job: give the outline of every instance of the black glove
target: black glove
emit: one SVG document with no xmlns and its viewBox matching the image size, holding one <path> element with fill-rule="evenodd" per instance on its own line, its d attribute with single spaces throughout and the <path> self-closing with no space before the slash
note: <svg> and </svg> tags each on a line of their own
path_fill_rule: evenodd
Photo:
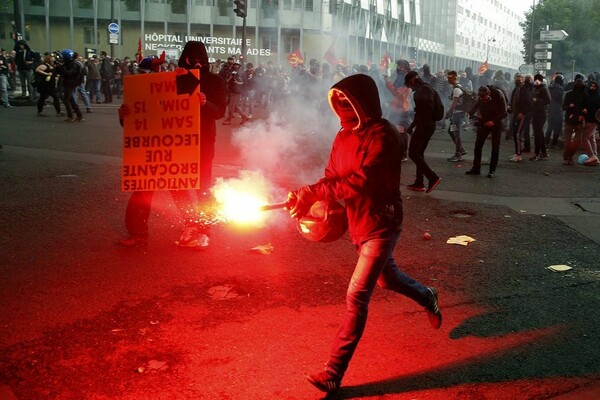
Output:
<svg viewBox="0 0 600 400">
<path fill-rule="evenodd" d="M 306 215 L 309 211 L 311 207 L 317 199 L 312 189 L 308 186 L 304 186 L 296 191 L 289 192 L 288 195 L 287 205 L 286 207 L 289 211 L 292 218 L 300 219 Z"/>
</svg>

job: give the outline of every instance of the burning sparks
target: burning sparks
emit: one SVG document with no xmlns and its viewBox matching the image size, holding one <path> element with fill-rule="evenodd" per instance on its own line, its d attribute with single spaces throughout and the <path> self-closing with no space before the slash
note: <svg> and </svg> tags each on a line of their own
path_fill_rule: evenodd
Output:
<svg viewBox="0 0 600 400">
<path fill-rule="evenodd" d="M 267 204 L 269 199 L 269 194 L 272 190 L 271 185 L 259 172 L 242 171 L 240 178 L 227 180 L 219 179 L 212 189 L 212 192 L 218 204 L 219 214 L 224 220 L 242 224 L 250 224 L 254 225 L 264 223 L 266 217 L 265 213 L 261 210 L 261 206 Z"/>
</svg>

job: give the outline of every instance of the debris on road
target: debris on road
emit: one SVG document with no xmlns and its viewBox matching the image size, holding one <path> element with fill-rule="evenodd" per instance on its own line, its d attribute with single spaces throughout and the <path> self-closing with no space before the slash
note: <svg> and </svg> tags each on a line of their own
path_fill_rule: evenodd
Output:
<svg viewBox="0 0 600 400">
<path fill-rule="evenodd" d="M 476 239 L 466 235 L 461 235 L 459 236 L 451 237 L 447 240 L 446 244 L 456 244 L 466 246 L 470 243 L 476 241 Z"/>
<path fill-rule="evenodd" d="M 564 265 L 551 265 L 546 268 L 554 272 L 564 272 L 573 269 L 571 266 L 566 265 L 562 264 Z"/>
<path fill-rule="evenodd" d="M 269 255 L 274 251 L 274 248 L 271 243 L 265 243 L 267 244 L 258 245 L 249 250 L 252 252 L 255 252 L 260 254 Z"/>
</svg>

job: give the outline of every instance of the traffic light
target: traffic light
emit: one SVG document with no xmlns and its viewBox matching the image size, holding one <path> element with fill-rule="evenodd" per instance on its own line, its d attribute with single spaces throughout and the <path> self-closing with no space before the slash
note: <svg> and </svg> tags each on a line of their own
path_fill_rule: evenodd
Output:
<svg viewBox="0 0 600 400">
<path fill-rule="evenodd" d="M 246 18 L 247 14 L 247 7 L 246 0 L 234 0 L 234 3 L 236 7 L 234 11 L 236 15 L 242 18 Z"/>
</svg>

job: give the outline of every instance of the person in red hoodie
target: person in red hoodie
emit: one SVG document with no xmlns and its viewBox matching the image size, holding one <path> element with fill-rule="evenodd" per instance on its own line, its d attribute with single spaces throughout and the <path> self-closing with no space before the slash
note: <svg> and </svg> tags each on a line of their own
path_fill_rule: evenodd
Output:
<svg viewBox="0 0 600 400">
<path fill-rule="evenodd" d="M 400 270 L 393 257 L 394 248 L 399 238 L 403 216 L 400 182 L 403 146 L 398 129 L 383 117 L 376 84 L 372 78 L 363 74 L 356 74 L 341 80 L 331 88 L 328 95 L 331 108 L 340 119 L 341 127 L 333 143 L 328 164 L 321 179 L 317 182 L 289 193 L 287 207 L 292 218 L 301 218 L 307 214 L 314 203 L 320 200 L 339 200 L 344 201 L 351 238 L 358 251 L 358 260 L 348 287 L 346 300 L 347 306 L 344 318 L 334 342 L 325 371 L 308 376 L 309 382 L 323 392 L 334 392 L 339 390 L 343 378 L 366 325 L 369 301 L 376 285 L 406 296 L 425 308 L 433 328 L 440 328 L 442 320 L 436 288 L 425 286 Z"/>
</svg>

